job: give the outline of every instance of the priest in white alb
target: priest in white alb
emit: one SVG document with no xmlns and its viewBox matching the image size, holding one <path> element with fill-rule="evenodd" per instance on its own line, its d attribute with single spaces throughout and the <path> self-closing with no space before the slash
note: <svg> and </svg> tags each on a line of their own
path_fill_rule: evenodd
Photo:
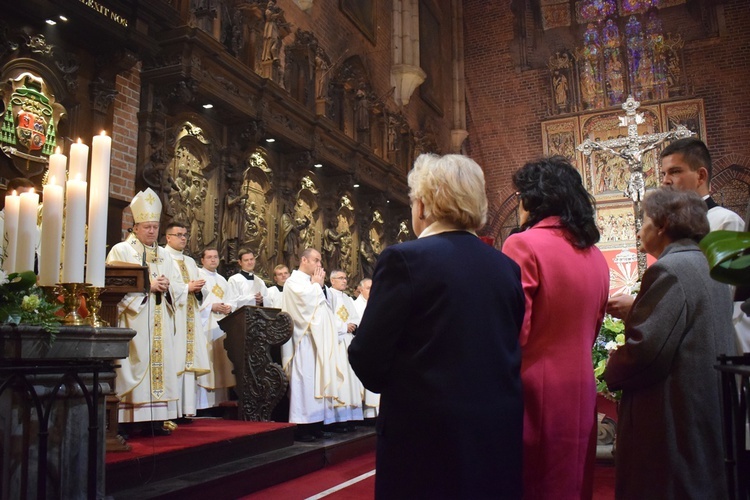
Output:
<svg viewBox="0 0 750 500">
<path fill-rule="evenodd" d="M 175 333 L 174 342 L 180 400 L 179 413 L 181 417 L 191 417 L 196 415 L 197 377 L 210 371 L 207 346 L 208 341 L 204 333 L 199 311 L 204 281 L 199 275 L 199 271 L 194 259 L 183 254 L 189 238 L 186 224 L 174 221 L 165 226 L 166 244 L 164 248 L 172 258 L 177 279 L 172 283 L 178 297 L 174 300 L 175 316 Z"/>
<path fill-rule="evenodd" d="M 118 419 L 122 423 L 144 422 L 143 432 L 148 435 L 169 435 L 170 429 L 162 427 L 165 420 L 178 418 L 179 389 L 177 379 L 177 366 L 173 341 L 175 336 L 173 303 L 177 298 L 172 283 L 179 283 L 170 254 L 156 244 L 159 233 L 159 224 L 162 206 L 158 195 L 149 188 L 135 196 L 130 205 L 134 222 L 132 232 L 125 241 L 113 246 L 107 257 L 107 263 L 125 263 L 147 266 L 149 281 L 147 291 L 126 294 L 118 305 L 118 326 L 135 330 L 136 334 L 130 343 L 128 357 L 118 362 L 120 367 L 116 369 L 115 391 L 120 400 Z"/>
<path fill-rule="evenodd" d="M 300 441 L 311 441 L 322 435 L 322 424 L 335 422 L 334 407 L 346 404 L 341 399 L 339 391 L 344 382 L 345 375 L 336 362 L 335 354 L 338 340 L 333 314 L 324 292 L 325 272 L 321 266 L 321 255 L 316 249 L 307 248 L 300 255 L 299 269 L 293 271 L 285 283 L 281 309 L 289 314 L 293 321 L 293 336 L 282 348 L 282 363 L 290 381 L 290 403 L 289 422 L 300 424 L 295 438 Z"/>
<path fill-rule="evenodd" d="M 364 394 L 364 414 L 365 422 L 372 425 L 379 412 L 380 394 L 365 389 Z M 372 279 L 366 278 L 360 281 L 360 294 L 354 302 L 360 321 L 364 315 L 372 284 Z"/>
<path fill-rule="evenodd" d="M 353 338 L 360 321 L 353 299 L 346 292 L 348 280 L 346 272 L 340 269 L 335 269 L 330 272 L 331 287 L 327 289 L 328 299 L 334 313 L 339 341 L 337 346 L 336 353 L 339 365 L 346 370 L 346 379 L 341 390 L 343 397 L 347 404 L 335 408 L 335 415 L 336 423 L 332 430 L 338 432 L 355 430 L 354 422 L 363 420 L 363 408 L 364 388 L 361 382 L 352 369 L 348 357 L 348 348 Z"/>
<path fill-rule="evenodd" d="M 265 304 L 266 307 L 281 308 L 281 301 L 284 285 L 290 274 L 287 266 L 280 264 L 275 267 L 274 270 L 273 277 L 275 284 L 267 289 L 267 300 Z"/>
<path fill-rule="evenodd" d="M 208 344 L 209 361 L 211 365 L 211 371 L 198 378 L 198 386 L 197 408 L 202 409 L 214 407 L 225 401 L 229 400 L 229 388 L 236 385 L 233 365 L 229 358 L 224 345 L 226 334 L 217 323 L 233 311 L 233 305 L 227 301 L 228 284 L 225 278 L 216 271 L 220 262 L 218 251 L 214 248 L 203 249 L 201 256 L 202 267 L 199 271 L 200 276 L 205 282 L 203 289 L 203 302 L 200 309 L 200 314 Z"/>
</svg>

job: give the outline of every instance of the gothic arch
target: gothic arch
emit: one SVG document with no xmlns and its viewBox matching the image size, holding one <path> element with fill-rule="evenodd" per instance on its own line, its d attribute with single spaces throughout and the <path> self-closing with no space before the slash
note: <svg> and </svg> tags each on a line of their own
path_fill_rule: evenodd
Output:
<svg viewBox="0 0 750 500">
<path fill-rule="evenodd" d="M 749 206 L 746 201 L 750 193 L 750 157 L 735 154 L 731 154 L 713 162 L 714 175 L 711 184 L 711 192 L 717 202 L 736 212 L 746 220 Z"/>
<path fill-rule="evenodd" d="M 504 201 L 491 207 L 488 211 L 488 222 L 483 234 L 494 238 L 496 247 L 500 248 L 512 229 L 518 226 L 518 219 L 517 212 L 519 204 L 519 200 L 514 191 L 508 194 L 504 194 L 498 197 Z M 503 192 L 508 193 L 512 188 L 506 188 Z"/>
</svg>

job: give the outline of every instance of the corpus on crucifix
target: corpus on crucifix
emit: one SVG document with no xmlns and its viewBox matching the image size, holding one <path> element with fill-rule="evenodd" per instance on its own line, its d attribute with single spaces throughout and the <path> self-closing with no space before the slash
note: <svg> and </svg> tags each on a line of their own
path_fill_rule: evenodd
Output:
<svg viewBox="0 0 750 500">
<path fill-rule="evenodd" d="M 640 229 L 643 219 L 641 202 L 645 194 L 645 181 L 643 169 L 643 158 L 644 154 L 656 148 L 667 140 L 686 138 L 695 135 L 683 125 L 678 125 L 676 129 L 668 132 L 654 133 L 642 135 L 638 135 L 638 126 L 645 121 L 643 114 L 636 111 L 641 104 L 630 95 L 621 107 L 626 111 L 626 116 L 619 116 L 620 126 L 628 128 L 628 133 L 626 137 L 619 138 L 603 141 L 594 141 L 587 139 L 576 148 L 586 156 L 590 156 L 595 151 L 601 151 L 624 159 L 630 172 L 629 180 L 624 195 L 632 200 L 634 205 L 635 225 L 636 234 Z M 640 241 L 637 241 L 638 264 L 639 278 L 646 271 L 646 255 L 642 250 Z"/>
</svg>

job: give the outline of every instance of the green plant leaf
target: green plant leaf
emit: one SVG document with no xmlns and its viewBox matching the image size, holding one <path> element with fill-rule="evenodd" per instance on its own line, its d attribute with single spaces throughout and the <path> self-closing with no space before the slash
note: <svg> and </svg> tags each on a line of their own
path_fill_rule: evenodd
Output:
<svg viewBox="0 0 750 500">
<path fill-rule="evenodd" d="M 734 285 L 750 284 L 750 232 L 720 231 L 712 231 L 699 244 L 709 263 L 711 277 L 718 281 Z"/>
</svg>

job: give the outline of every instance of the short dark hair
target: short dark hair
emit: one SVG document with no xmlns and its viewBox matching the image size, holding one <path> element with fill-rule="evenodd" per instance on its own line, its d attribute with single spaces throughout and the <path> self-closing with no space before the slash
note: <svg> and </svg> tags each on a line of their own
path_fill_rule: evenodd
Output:
<svg viewBox="0 0 750 500">
<path fill-rule="evenodd" d="M 709 233 L 710 229 L 707 217 L 707 206 L 700 196 L 692 191 L 680 191 L 668 186 L 655 189 L 647 193 L 643 201 L 644 215 L 650 217 L 656 227 L 664 228 L 664 234 L 673 241 L 688 238 L 698 242 Z"/>
<path fill-rule="evenodd" d="M 179 221 L 175 221 L 173 220 L 166 225 L 165 230 L 166 231 L 176 227 L 179 228 L 187 229 L 188 227 L 186 224 Z"/>
<path fill-rule="evenodd" d="M 706 169 L 708 174 L 708 179 L 710 182 L 712 175 L 712 163 L 710 153 L 706 145 L 701 140 L 691 137 L 674 141 L 664 148 L 660 154 L 661 159 L 674 154 L 681 154 L 685 161 L 692 171 L 697 171 L 702 167 Z"/>
<path fill-rule="evenodd" d="M 310 255 L 312 251 L 318 251 L 311 247 L 309 247 L 302 250 L 302 252 L 300 254 L 300 259 L 305 258 L 309 259 Z"/>
<path fill-rule="evenodd" d="M 217 255 L 218 253 L 218 249 L 214 247 L 207 247 L 203 249 L 200 254 L 200 259 L 202 259 L 204 258 L 207 251 L 217 251 Z"/>
<path fill-rule="evenodd" d="M 33 181 L 24 177 L 15 177 L 17 178 L 10 179 L 7 184 L 6 191 L 11 192 L 20 188 L 37 188 Z"/>
<path fill-rule="evenodd" d="M 248 248 L 241 248 L 238 252 L 237 256 L 237 260 L 241 262 L 242 257 L 247 254 L 252 254 L 254 258 L 256 256 L 254 251 Z"/>
<path fill-rule="evenodd" d="M 581 175 L 564 156 L 553 156 L 527 163 L 513 175 L 513 183 L 518 190 L 518 194 L 525 210 L 529 211 L 529 216 L 522 228 L 528 228 L 551 216 L 559 216 L 562 225 L 567 229 L 566 238 L 576 247 L 582 249 L 588 248 L 599 241 L 600 235 L 594 219 L 594 197 L 584 189 Z"/>
</svg>

